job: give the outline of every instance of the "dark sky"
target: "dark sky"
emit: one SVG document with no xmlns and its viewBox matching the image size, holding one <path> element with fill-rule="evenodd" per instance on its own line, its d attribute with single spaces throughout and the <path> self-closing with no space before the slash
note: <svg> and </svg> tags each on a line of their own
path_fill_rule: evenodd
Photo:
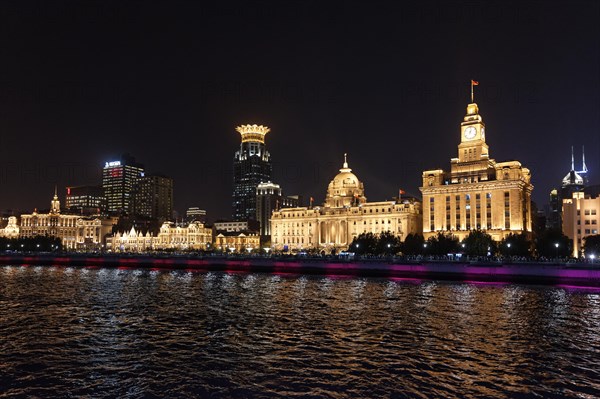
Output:
<svg viewBox="0 0 600 399">
<path fill-rule="evenodd" d="M 600 183 L 600 1 L 540 2 L 341 2 L 331 3 L 294 1 L 203 4 L 199 2 L 97 1 L 18 1 L 0 2 L 0 210 L 47 208 L 56 182 L 62 191 L 66 185 L 98 184 L 104 162 L 130 152 L 151 172 L 161 172 L 175 178 L 175 206 L 180 212 L 194 205 L 207 209 L 210 219 L 230 217 L 232 156 L 240 144 L 236 125 L 251 123 L 268 125 L 267 145 L 274 162 L 274 180 L 282 185 L 285 194 L 301 194 L 321 202 L 347 151 L 350 165 L 365 185 L 367 198 L 372 201 L 390 199 L 400 188 L 417 195 L 423 169 L 448 168 L 460 139 L 459 126 L 468 104 L 470 78 L 480 82 L 475 95 L 484 119 L 491 156 L 498 161 L 517 159 L 532 170 L 535 202 L 543 206 L 550 191 L 570 169 L 570 145 L 576 146 L 576 167 L 580 167 L 581 145 L 585 145 L 591 182 Z"/>
</svg>

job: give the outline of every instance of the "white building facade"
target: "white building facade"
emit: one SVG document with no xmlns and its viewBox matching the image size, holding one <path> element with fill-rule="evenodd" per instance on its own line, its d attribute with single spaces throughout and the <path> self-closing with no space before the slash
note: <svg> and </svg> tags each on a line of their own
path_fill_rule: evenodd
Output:
<svg viewBox="0 0 600 399">
<path fill-rule="evenodd" d="M 354 238 L 363 233 L 371 233 L 378 234 L 389 231 L 403 241 L 408 234 L 422 233 L 421 203 L 413 198 L 391 201 L 367 202 L 364 192 L 364 184 L 351 172 L 346 159 L 339 174 L 330 182 L 323 207 L 305 207 L 281 209 L 271 215 L 271 237 L 272 249 L 280 251 L 301 251 L 307 249 L 315 249 L 327 251 L 346 250 Z"/>
</svg>

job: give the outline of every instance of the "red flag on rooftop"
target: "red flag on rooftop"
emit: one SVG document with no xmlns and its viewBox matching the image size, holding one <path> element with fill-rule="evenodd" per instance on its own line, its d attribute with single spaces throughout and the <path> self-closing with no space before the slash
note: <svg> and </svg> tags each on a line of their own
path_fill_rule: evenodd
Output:
<svg viewBox="0 0 600 399">
<path fill-rule="evenodd" d="M 474 80 L 471 80 L 472 85 L 477 86 L 475 85 L 479 85 L 479 82 Z"/>
</svg>

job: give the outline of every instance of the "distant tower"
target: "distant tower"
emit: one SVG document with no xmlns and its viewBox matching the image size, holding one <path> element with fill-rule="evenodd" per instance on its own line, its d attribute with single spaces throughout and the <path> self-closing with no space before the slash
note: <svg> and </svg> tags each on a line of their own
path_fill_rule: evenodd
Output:
<svg viewBox="0 0 600 399">
<path fill-rule="evenodd" d="M 262 182 L 267 182 L 271 180 L 272 168 L 270 160 L 270 155 L 265 146 L 265 136 L 270 130 L 268 127 L 260 125 L 243 125 L 235 128 L 241 135 L 241 142 L 240 149 L 234 154 L 233 173 L 233 202 L 232 217 L 234 221 L 252 220 L 256 220 L 256 190 L 258 185 Z"/>
<path fill-rule="evenodd" d="M 107 202 L 107 208 L 110 213 L 125 214 L 132 213 L 133 209 L 135 191 L 140 179 L 144 174 L 144 166 L 136 162 L 134 158 L 128 155 L 123 155 L 120 160 L 106 162 L 102 172 L 102 186 Z"/>
<path fill-rule="evenodd" d="M 585 159 L 583 158 L 584 165 L 583 166 L 584 171 L 575 171 L 574 154 L 573 148 L 572 146 L 571 168 L 568 174 L 563 178 L 561 186 L 560 195 L 560 203 L 562 204 L 563 199 L 571 198 L 573 192 L 583 191 L 585 187 L 585 181 L 581 174 L 587 174 L 587 169 L 585 165 Z"/>
</svg>

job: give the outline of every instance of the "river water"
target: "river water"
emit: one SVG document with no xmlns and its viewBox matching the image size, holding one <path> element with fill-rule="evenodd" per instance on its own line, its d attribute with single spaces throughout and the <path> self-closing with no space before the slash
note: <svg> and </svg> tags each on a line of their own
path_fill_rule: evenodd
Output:
<svg viewBox="0 0 600 399">
<path fill-rule="evenodd" d="M 0 268 L 0 397 L 174 398 L 181 397 L 218 398 L 334 398 L 358 397 L 375 398 L 529 398 L 600 398 L 600 290 L 548 286 L 500 285 L 409 280 L 213 273 L 150 270 L 4 266 Z"/>
</svg>

